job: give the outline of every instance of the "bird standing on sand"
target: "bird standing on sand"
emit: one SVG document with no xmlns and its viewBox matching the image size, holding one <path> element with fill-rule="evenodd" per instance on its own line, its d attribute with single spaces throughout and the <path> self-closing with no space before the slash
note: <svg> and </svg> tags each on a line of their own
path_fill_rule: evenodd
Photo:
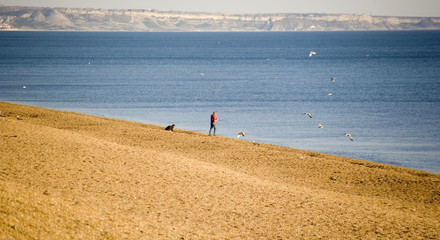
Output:
<svg viewBox="0 0 440 240">
<path fill-rule="evenodd" d="M 16 120 L 22 120 L 20 116 L 18 114 L 16 118 L 18 119 Z"/>
<path fill-rule="evenodd" d="M 311 119 L 312 117 L 313 116 L 309 113 L 307 112 L 303 114 L 306 115 L 310 117 Z"/>
<path fill-rule="evenodd" d="M 342 135 L 348 136 L 351 141 L 353 141 L 352 135 L 349 133 L 345 133 Z"/>
<path fill-rule="evenodd" d="M 311 57 L 317 53 L 313 51 L 312 50 L 309 54 L 309 57 Z"/>
<path fill-rule="evenodd" d="M 239 132 L 237 136 L 237 139 L 241 138 L 239 137 L 242 136 L 244 137 L 245 136 L 245 132 Z"/>
</svg>

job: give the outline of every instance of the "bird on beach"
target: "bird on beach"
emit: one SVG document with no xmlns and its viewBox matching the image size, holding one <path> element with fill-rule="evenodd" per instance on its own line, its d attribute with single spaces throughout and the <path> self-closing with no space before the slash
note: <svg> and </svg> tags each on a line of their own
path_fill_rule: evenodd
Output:
<svg viewBox="0 0 440 240">
<path fill-rule="evenodd" d="M 318 128 L 324 128 L 324 126 L 320 124 L 318 124 Z"/>
<path fill-rule="evenodd" d="M 306 115 L 310 117 L 311 119 L 312 117 L 313 116 L 309 113 L 307 112 L 303 114 Z"/>
<path fill-rule="evenodd" d="M 311 57 L 317 53 L 313 51 L 312 50 L 309 54 L 309 57 Z"/>
<path fill-rule="evenodd" d="M 18 119 L 16 120 L 22 120 L 20 116 L 18 114 L 16 118 Z"/>
<path fill-rule="evenodd" d="M 239 137 L 242 136 L 244 137 L 245 136 L 245 132 L 239 132 L 237 136 L 237 139 L 241 138 Z"/>
<path fill-rule="evenodd" d="M 353 141 L 352 135 L 349 133 L 345 133 L 342 135 L 348 136 L 351 141 Z"/>
</svg>

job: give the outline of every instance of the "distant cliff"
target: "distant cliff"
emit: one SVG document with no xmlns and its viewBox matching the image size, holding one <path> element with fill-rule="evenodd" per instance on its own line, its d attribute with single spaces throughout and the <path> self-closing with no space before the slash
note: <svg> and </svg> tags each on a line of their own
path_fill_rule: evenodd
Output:
<svg viewBox="0 0 440 240">
<path fill-rule="evenodd" d="M 30 31 L 34 30 L 55 31 L 358 31 L 381 30 L 440 30 L 440 17 L 397 17 L 348 14 L 297 14 L 293 13 L 267 14 L 245 14 L 211 13 L 182 12 L 147 10 L 123 10 L 101 9 L 55 8 L 17 7 L 0 6 L 0 30 L 21 30 Z"/>
</svg>

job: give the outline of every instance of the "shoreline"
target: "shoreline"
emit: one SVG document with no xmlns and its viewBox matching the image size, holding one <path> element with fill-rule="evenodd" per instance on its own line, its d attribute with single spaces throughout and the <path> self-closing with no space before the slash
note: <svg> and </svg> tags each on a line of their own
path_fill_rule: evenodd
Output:
<svg viewBox="0 0 440 240">
<path fill-rule="evenodd" d="M 8 103 L 0 101 L 0 110 L 5 117 L 0 117 L 1 142 L 0 159 L 0 204 L 0 235 L 12 238 L 73 238 L 134 239 L 144 238 L 165 239 L 186 238 L 199 239 L 250 238 L 346 238 L 350 239 L 369 238 L 438 238 L 440 234 L 440 174 L 431 173 L 383 164 L 267 144 L 257 143 L 178 129 L 174 133 L 166 131 L 160 126 Z"/>
<path fill-rule="evenodd" d="M 272 145 L 314 152 L 348 158 L 383 164 L 415 170 L 423 171 L 436 174 L 440 174 L 440 170 L 435 164 L 429 154 L 436 157 L 436 153 L 428 152 L 407 152 L 403 151 L 399 152 L 383 150 L 383 149 L 376 152 L 369 152 L 374 150 L 370 149 L 366 150 L 362 149 L 353 150 L 348 148 L 340 148 L 337 152 L 335 147 L 321 139 L 321 145 L 316 147 L 310 144 L 298 143 L 298 140 L 294 141 L 285 137 L 277 138 L 268 137 L 270 138 L 260 137 L 264 134 L 255 134 L 255 132 L 249 130 L 253 135 L 250 134 L 240 140 Z M 45 108 L 49 109 L 76 113 L 100 117 L 159 126 L 165 128 L 166 125 L 176 123 L 176 121 L 169 121 L 168 112 L 171 110 L 167 108 L 156 108 L 154 118 L 150 117 L 145 120 L 145 116 L 137 115 L 133 116 L 133 111 L 122 111 L 113 109 L 109 111 L 102 107 L 94 108 L 88 108 L 81 106 L 70 106 L 58 108 L 55 104 L 38 104 L 30 102 L 10 102 L 17 104 Z M 181 122 L 177 122 L 178 127 L 187 131 L 192 131 L 203 134 L 208 133 L 209 126 L 203 129 L 200 124 L 188 124 L 188 122 L 195 123 L 198 119 L 206 117 L 206 110 L 203 115 L 199 112 L 196 113 L 194 118 L 189 121 L 183 122 L 184 127 Z M 239 128 L 232 126 L 223 126 L 219 130 L 219 136 L 235 139 L 236 135 L 232 132 L 247 131 L 247 129 Z M 329 143 L 335 139 L 328 139 Z M 354 143 L 363 143 L 356 140 Z M 344 135 L 342 138 L 348 139 Z M 322 143 L 326 143 L 325 148 Z M 122 116 L 131 116 L 129 117 L 120 117 Z M 421 163 L 426 160 L 428 162 Z M 410 158 L 413 157 L 415 161 Z M 353 143 L 349 141 L 345 142 Z"/>
<path fill-rule="evenodd" d="M 64 8 L 17 6 L 0 6 L 5 19 L 0 25 L 2 29 L 14 28 L 22 28 L 70 30 L 109 30 L 151 32 L 167 31 L 186 32 L 200 32 L 204 31 L 217 32 L 239 31 L 244 32 L 261 32 L 268 31 L 272 32 L 283 31 L 287 32 L 346 31 L 409 30 L 439 30 L 439 17 L 415 16 L 377 16 L 365 14 L 302 13 L 239 13 L 163 11 L 151 9 L 124 9 Z M 58 19 L 57 24 L 50 23 L 52 18 Z M 45 11 L 46 15 L 42 15 L 41 11 Z M 127 22 L 127 18 L 132 20 Z"/>
</svg>

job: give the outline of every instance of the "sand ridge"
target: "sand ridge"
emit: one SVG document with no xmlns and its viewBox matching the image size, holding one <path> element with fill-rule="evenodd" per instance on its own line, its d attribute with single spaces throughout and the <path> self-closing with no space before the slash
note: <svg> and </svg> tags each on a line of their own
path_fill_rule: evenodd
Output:
<svg viewBox="0 0 440 240">
<path fill-rule="evenodd" d="M 5 117 L 0 117 L 0 237 L 6 239 L 122 239 L 306 239 L 329 238 L 338 239 L 393 238 L 409 238 L 438 239 L 440 235 L 440 175 L 419 171 L 307 151 L 220 137 L 178 129 L 174 133 L 164 131 L 164 127 L 0 102 L 0 110 Z"/>
</svg>

